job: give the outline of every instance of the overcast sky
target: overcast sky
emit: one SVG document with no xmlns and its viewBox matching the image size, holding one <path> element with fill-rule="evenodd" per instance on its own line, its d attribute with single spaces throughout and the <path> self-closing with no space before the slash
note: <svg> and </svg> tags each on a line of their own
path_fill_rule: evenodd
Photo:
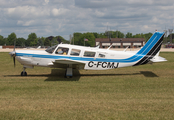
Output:
<svg viewBox="0 0 174 120">
<path fill-rule="evenodd" d="M 167 29 L 172 28 L 174 24 L 174 0 L 0 0 L 0 35 L 6 37 L 13 32 L 15 32 L 18 38 L 21 37 L 28 38 L 28 35 L 33 32 L 37 34 L 37 37 L 47 37 L 51 35 L 55 36 L 60 35 L 64 37 L 65 39 L 69 39 L 69 35 L 75 32 L 82 32 L 80 33 L 89 32 L 96 32 L 101 33 L 106 31 L 108 25 L 108 30 L 118 30 L 124 33 L 130 32 L 134 34 L 139 33 L 144 33 L 153 32 L 157 29 L 158 31 L 162 31 L 166 28 Z"/>
</svg>

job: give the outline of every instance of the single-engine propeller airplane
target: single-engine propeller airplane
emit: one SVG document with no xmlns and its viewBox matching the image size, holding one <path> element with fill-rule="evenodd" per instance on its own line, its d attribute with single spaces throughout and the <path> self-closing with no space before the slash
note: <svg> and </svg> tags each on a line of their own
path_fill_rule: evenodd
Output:
<svg viewBox="0 0 174 120">
<path fill-rule="evenodd" d="M 15 46 L 13 51 L 9 53 L 13 58 L 14 64 L 15 66 L 15 57 L 23 66 L 23 71 L 21 72 L 21 76 L 27 76 L 26 69 L 27 68 L 33 68 L 34 66 L 51 67 L 64 68 L 66 69 L 65 76 L 66 77 L 72 77 L 73 75 L 73 69 L 77 69 L 96 70 L 103 70 L 114 69 L 122 67 L 134 66 L 146 64 L 148 63 L 159 62 L 167 61 L 166 59 L 159 56 L 160 49 L 163 41 L 164 33 L 165 32 L 155 32 L 145 45 L 138 51 L 116 51 L 108 49 L 101 49 L 98 47 L 87 47 L 75 45 L 65 44 L 59 44 L 51 47 L 43 51 L 35 50 L 16 50 L 15 52 Z"/>
</svg>

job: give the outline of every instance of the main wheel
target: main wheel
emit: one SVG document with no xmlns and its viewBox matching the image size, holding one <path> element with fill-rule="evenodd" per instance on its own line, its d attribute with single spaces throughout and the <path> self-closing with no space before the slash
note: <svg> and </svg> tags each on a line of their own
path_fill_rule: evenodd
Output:
<svg viewBox="0 0 174 120">
<path fill-rule="evenodd" d="M 21 75 L 22 76 L 27 76 L 27 72 L 23 72 L 22 70 Z"/>
</svg>

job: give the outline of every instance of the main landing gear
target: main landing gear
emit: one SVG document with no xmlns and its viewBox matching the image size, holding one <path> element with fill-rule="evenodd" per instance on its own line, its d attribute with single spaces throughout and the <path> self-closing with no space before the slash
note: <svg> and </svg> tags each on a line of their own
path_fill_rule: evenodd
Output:
<svg viewBox="0 0 174 120">
<path fill-rule="evenodd" d="M 67 68 L 65 72 L 65 76 L 63 77 L 68 78 L 72 78 L 73 74 L 72 67 L 68 67 L 70 68 Z M 21 76 L 27 76 L 27 72 L 25 71 L 26 67 L 23 67 L 23 71 L 21 72 Z"/>
<path fill-rule="evenodd" d="M 21 76 L 27 76 L 27 72 L 25 71 L 26 67 L 23 67 L 23 71 L 21 72 Z"/>
<path fill-rule="evenodd" d="M 67 68 L 65 72 L 65 76 L 63 77 L 68 78 L 72 78 L 73 75 L 72 68 Z"/>
</svg>

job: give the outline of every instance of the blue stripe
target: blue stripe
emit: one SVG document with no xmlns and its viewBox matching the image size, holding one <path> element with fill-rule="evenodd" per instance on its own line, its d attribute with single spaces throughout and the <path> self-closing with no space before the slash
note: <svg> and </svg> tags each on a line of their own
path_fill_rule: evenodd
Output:
<svg viewBox="0 0 174 120">
<path fill-rule="evenodd" d="M 92 61 L 107 62 L 113 62 L 126 63 L 135 62 L 141 59 L 149 52 L 162 36 L 165 33 L 156 32 L 149 40 L 142 49 L 137 52 L 136 54 L 131 57 L 124 59 L 110 59 L 98 58 L 94 58 L 78 57 L 73 57 L 66 56 L 46 55 L 36 54 L 20 53 L 16 53 L 16 56 L 26 56 L 40 58 L 58 59 L 68 59 L 82 61 Z"/>
<path fill-rule="evenodd" d="M 149 40 L 145 45 L 137 54 L 141 54 L 146 55 L 153 47 L 158 41 L 161 37 L 162 37 L 163 33 L 156 32 Z"/>
<path fill-rule="evenodd" d="M 74 57 L 70 56 L 72 57 L 66 56 L 62 56 L 58 55 L 60 56 L 51 55 L 47 55 L 35 54 L 21 53 L 16 53 L 16 56 L 32 57 L 41 58 L 57 59 L 68 59 L 82 61 L 93 61 L 108 62 L 118 62 L 123 63 L 134 62 L 142 58 L 143 57 L 145 57 L 140 55 L 138 56 L 135 55 L 129 58 L 125 59 L 109 59 L 97 58 L 93 58 L 79 57 Z"/>
</svg>

